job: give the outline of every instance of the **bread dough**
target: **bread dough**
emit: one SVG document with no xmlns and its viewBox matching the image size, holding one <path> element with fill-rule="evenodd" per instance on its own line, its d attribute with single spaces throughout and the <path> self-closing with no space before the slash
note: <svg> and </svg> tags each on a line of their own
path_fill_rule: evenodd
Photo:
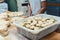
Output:
<svg viewBox="0 0 60 40">
<path fill-rule="evenodd" d="M 11 23 L 9 21 L 1 20 L 0 21 L 0 30 L 4 30 L 5 29 L 6 30 L 8 25 Z"/>
<path fill-rule="evenodd" d="M 4 37 L 0 35 L 0 40 L 4 40 Z"/>
<path fill-rule="evenodd" d="M 23 15 L 23 12 L 11 12 L 7 15 L 9 15 L 9 17 L 18 17 Z"/>
<path fill-rule="evenodd" d="M 12 17 L 11 20 L 11 22 L 19 21 L 24 19 L 25 18 L 17 17 Z"/>
<path fill-rule="evenodd" d="M 3 19 L 7 19 L 8 17 L 7 13 L 3 13 L 1 14 L 0 15 L 0 20 Z"/>
<path fill-rule="evenodd" d="M 23 21 L 25 22 L 21 22 L 24 24 L 23 25 L 21 25 L 32 30 L 36 29 L 39 30 L 41 28 L 47 27 L 48 26 L 54 23 L 55 23 L 55 19 L 54 18 L 50 18 L 46 17 L 47 18 L 43 18 L 36 16 L 32 16 L 30 17 Z M 36 27 L 36 28 L 35 29 L 35 27 Z"/>
<path fill-rule="evenodd" d="M 4 36 L 8 34 L 8 27 L 10 24 L 10 22 L 5 20 L 0 20 L 0 33 Z"/>
</svg>

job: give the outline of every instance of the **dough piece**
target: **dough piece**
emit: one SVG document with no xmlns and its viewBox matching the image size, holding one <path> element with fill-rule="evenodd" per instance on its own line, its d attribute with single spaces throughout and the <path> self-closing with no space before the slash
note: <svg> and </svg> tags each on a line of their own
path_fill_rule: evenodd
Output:
<svg viewBox="0 0 60 40">
<path fill-rule="evenodd" d="M 52 18 L 49 20 L 54 23 L 56 20 Z"/>
<path fill-rule="evenodd" d="M 51 20 L 48 18 L 43 18 L 42 21 Z"/>
<path fill-rule="evenodd" d="M 25 18 L 17 17 L 13 17 L 12 19 L 11 17 L 11 22 L 19 21 L 24 19 Z"/>
<path fill-rule="evenodd" d="M 48 24 L 48 23 L 44 23 L 40 26 L 43 27 L 43 28 L 49 25 Z"/>
<path fill-rule="evenodd" d="M 6 35 L 8 34 L 8 27 L 10 24 L 10 22 L 9 21 L 1 20 L 0 21 L 0 33 L 5 36 Z"/>
<path fill-rule="evenodd" d="M 29 24 L 32 26 L 33 26 L 36 24 L 34 23 Z"/>
<path fill-rule="evenodd" d="M 41 28 L 37 27 L 34 27 L 34 30 L 39 30 Z"/>
<path fill-rule="evenodd" d="M 37 21 L 39 21 L 43 19 L 40 17 L 37 17 L 33 18 Z"/>
<path fill-rule="evenodd" d="M 34 21 L 30 19 L 26 21 L 28 22 L 26 23 L 32 23 Z"/>
<path fill-rule="evenodd" d="M 33 22 L 29 25 L 33 25 L 32 26 L 38 23 L 36 22 L 38 21 L 33 20 Z"/>
<path fill-rule="evenodd" d="M 8 29 L 7 31 L 4 31 L 0 32 L 1 35 L 3 36 L 7 36 L 9 33 Z"/>
<path fill-rule="evenodd" d="M 4 40 L 4 37 L 0 35 L 0 40 Z"/>
<path fill-rule="evenodd" d="M 29 23 L 26 22 L 22 22 L 24 23 L 21 23 L 21 25 L 25 26 Z"/>
<path fill-rule="evenodd" d="M 49 25 L 53 24 L 53 22 L 51 21 L 49 21 L 48 24 Z"/>
<path fill-rule="evenodd" d="M 7 15 L 9 15 L 9 17 L 18 17 L 23 15 L 23 12 L 11 12 Z"/>
<path fill-rule="evenodd" d="M 28 24 L 27 23 L 26 28 L 29 28 L 32 27 Z"/>
<path fill-rule="evenodd" d="M 7 19 L 8 18 L 8 14 L 7 13 L 3 13 L 1 14 L 0 15 L 0 19 Z"/>
<path fill-rule="evenodd" d="M 37 27 L 41 27 L 41 24 L 36 24 Z"/>
<path fill-rule="evenodd" d="M 42 18 L 38 16 L 30 16 L 32 17 L 28 17 L 25 22 L 24 24 L 23 22 L 23 25 L 32 30 L 36 29 L 37 30 L 41 28 L 47 27 L 48 26 L 54 23 L 56 21 L 52 18 L 47 18 L 49 17 L 43 18 Z"/>
<path fill-rule="evenodd" d="M 0 30 L 6 30 L 7 28 L 10 24 L 10 22 L 9 21 L 1 20 L 0 21 Z"/>
<path fill-rule="evenodd" d="M 38 21 L 38 24 L 42 24 L 43 22 L 42 21 Z"/>
<path fill-rule="evenodd" d="M 33 30 L 34 30 L 34 27 L 36 26 L 31 26 L 30 29 Z"/>
</svg>

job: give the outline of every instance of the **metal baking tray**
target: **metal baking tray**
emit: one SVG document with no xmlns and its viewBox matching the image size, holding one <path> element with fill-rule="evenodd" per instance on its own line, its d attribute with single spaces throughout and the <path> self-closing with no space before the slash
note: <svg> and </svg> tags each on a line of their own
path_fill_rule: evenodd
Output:
<svg viewBox="0 0 60 40">
<path fill-rule="evenodd" d="M 20 22 L 25 21 L 23 20 L 14 22 L 13 24 L 17 26 L 18 30 L 19 33 L 29 38 L 29 39 L 36 40 L 37 40 L 43 37 L 52 32 L 56 30 L 60 24 L 60 17 L 50 15 L 44 14 L 39 14 L 41 15 L 37 15 L 44 18 L 46 17 L 50 17 L 48 18 L 52 17 L 57 20 L 56 21 L 54 24 L 53 24 L 49 26 L 43 28 L 39 30 L 31 30 L 20 25 Z"/>
</svg>

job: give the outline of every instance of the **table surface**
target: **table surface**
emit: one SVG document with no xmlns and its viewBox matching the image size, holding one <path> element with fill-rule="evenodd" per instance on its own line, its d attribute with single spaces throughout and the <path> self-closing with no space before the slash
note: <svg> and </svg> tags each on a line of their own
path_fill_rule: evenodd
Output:
<svg viewBox="0 0 60 40">
<path fill-rule="evenodd" d="M 51 33 L 52 33 L 42 38 L 40 40 L 60 40 L 60 28 L 57 29 L 57 30 Z M 20 36 L 21 38 L 20 40 L 30 40 L 26 38 L 23 36 L 22 35 Z M 15 28 L 16 29 L 16 27 L 14 25 L 13 28 Z M 11 26 L 12 27 L 12 26 Z"/>
<path fill-rule="evenodd" d="M 60 40 L 60 29 L 58 28 L 57 30 L 46 36 L 41 39 L 42 40 Z"/>
</svg>

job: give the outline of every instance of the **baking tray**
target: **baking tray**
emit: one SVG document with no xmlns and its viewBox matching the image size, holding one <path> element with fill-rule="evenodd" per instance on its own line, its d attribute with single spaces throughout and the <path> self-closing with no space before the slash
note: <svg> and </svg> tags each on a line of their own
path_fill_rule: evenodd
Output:
<svg viewBox="0 0 60 40">
<path fill-rule="evenodd" d="M 19 33 L 29 38 L 29 39 L 36 40 L 37 40 L 43 37 L 52 32 L 56 30 L 60 24 L 60 17 L 50 15 L 44 14 L 39 14 L 41 15 L 37 15 L 44 18 L 48 17 L 50 18 L 54 17 L 52 18 L 56 19 L 56 22 L 53 24 L 49 26 L 42 28 L 39 30 L 31 30 L 22 26 L 21 26 L 20 22 L 23 22 L 24 20 L 17 21 L 13 23 L 13 24 L 17 26 L 18 30 Z"/>
</svg>

